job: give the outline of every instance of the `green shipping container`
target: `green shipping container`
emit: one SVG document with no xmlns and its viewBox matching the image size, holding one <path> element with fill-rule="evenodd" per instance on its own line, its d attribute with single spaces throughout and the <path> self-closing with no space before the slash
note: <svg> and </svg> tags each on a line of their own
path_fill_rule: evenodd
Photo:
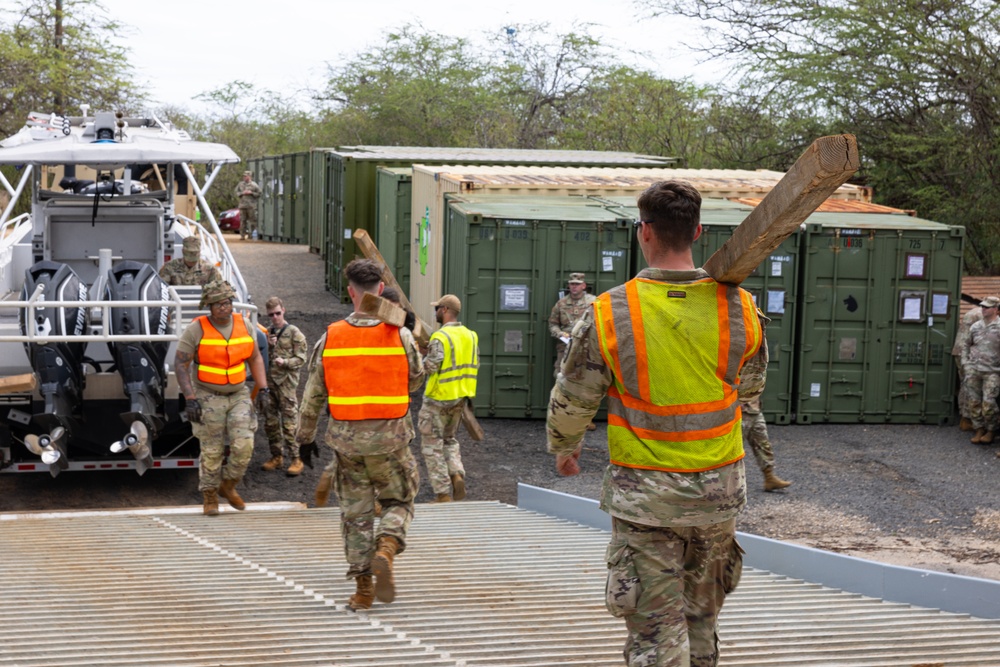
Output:
<svg viewBox="0 0 1000 667">
<path fill-rule="evenodd" d="M 449 195 L 446 219 L 444 290 L 459 296 L 463 303 L 462 323 L 479 333 L 480 366 L 475 407 L 478 416 L 518 418 L 544 418 L 553 381 L 555 342 L 549 334 L 547 322 L 551 309 L 565 288 L 569 272 L 582 271 L 588 275 L 588 287 L 597 294 L 626 281 L 631 259 L 631 223 L 603 206 L 580 197 L 502 197 Z"/>
<path fill-rule="evenodd" d="M 793 390 L 796 329 L 801 233 L 796 232 L 783 242 L 740 286 L 752 294 L 758 306 L 770 320 L 766 330 L 769 358 L 766 389 L 762 397 L 762 410 L 768 422 L 786 425 L 792 421 L 795 395 Z M 724 199 L 703 199 L 701 213 L 702 233 L 691 248 L 695 266 L 702 266 L 712 254 L 730 238 L 734 230 L 753 209 L 749 206 Z M 623 217 L 634 219 L 638 217 L 638 210 L 634 205 L 634 198 L 608 197 L 599 199 L 612 205 L 612 210 Z M 634 274 L 647 266 L 633 234 Z"/>
<path fill-rule="evenodd" d="M 412 167 L 379 167 L 377 171 L 375 242 L 383 257 L 405 294 L 409 295 L 410 286 L 409 281 L 411 261 L 410 248 L 413 242 L 411 219 Z"/>
<path fill-rule="evenodd" d="M 327 221 L 329 217 L 329 209 L 331 205 L 330 188 L 328 181 L 330 172 L 327 166 L 329 152 L 333 149 L 323 148 L 316 148 L 309 151 L 306 159 L 307 165 L 304 179 L 305 197 L 307 201 L 306 208 L 306 242 L 312 252 L 325 257 L 327 245 Z"/>
<path fill-rule="evenodd" d="M 342 271 L 347 262 L 359 255 L 352 236 L 356 229 L 364 229 L 375 240 L 376 171 L 378 167 L 407 167 L 416 164 L 440 165 L 449 164 L 508 165 L 515 164 L 581 166 L 636 166 L 667 167 L 675 160 L 671 158 L 616 152 L 530 150 L 435 147 L 351 146 L 342 146 L 326 154 L 329 173 L 326 182 L 328 200 L 326 226 L 326 288 L 345 301 L 347 297 Z"/>
<path fill-rule="evenodd" d="M 798 349 L 796 422 L 954 424 L 956 373 L 950 352 L 957 329 L 965 229 L 900 215 L 815 213 L 808 219 L 803 241 L 801 329 Z"/>
</svg>

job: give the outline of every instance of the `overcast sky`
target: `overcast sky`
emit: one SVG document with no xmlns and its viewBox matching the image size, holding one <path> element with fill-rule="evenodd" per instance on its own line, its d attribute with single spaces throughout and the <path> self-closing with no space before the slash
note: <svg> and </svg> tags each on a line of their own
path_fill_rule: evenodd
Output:
<svg viewBox="0 0 1000 667">
<path fill-rule="evenodd" d="M 154 103 L 194 107 L 192 97 L 239 79 L 292 96 L 298 90 L 322 87 L 327 63 L 336 63 L 383 42 L 384 32 L 415 22 L 436 33 L 465 37 L 480 42 L 485 31 L 499 32 L 510 23 L 550 22 L 553 32 L 563 33 L 573 29 L 574 22 L 595 24 L 590 33 L 603 39 L 634 66 L 651 69 L 671 78 L 691 77 L 703 84 L 719 79 L 719 68 L 701 64 L 677 42 L 697 37 L 697 27 L 668 18 L 644 18 L 631 0 L 506 0 L 483 3 L 430 3 L 411 0 L 298 0 L 289 3 L 276 0 L 175 0 L 147 5 L 130 0 L 102 0 L 109 13 L 132 28 L 120 37 L 132 52 L 132 63 L 138 77 L 149 84 Z M 624 55 L 631 51 L 642 51 L 646 57 Z"/>
</svg>

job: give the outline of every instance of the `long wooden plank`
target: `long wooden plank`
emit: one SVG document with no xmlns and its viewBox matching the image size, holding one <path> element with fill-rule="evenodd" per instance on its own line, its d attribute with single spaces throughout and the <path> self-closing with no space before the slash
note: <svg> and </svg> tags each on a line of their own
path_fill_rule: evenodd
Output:
<svg viewBox="0 0 1000 667">
<path fill-rule="evenodd" d="M 5 394 L 29 392 L 34 391 L 38 385 L 34 374 L 23 374 L 21 375 L 11 376 L 0 378 L 0 395 Z"/>
<path fill-rule="evenodd" d="M 740 284 L 824 201 L 860 167 L 856 138 L 850 134 L 820 137 L 812 143 L 779 182 L 736 229 L 733 234 L 705 263 L 704 268 L 716 281 L 731 284 Z"/>
<path fill-rule="evenodd" d="M 413 311 L 412 306 L 375 244 L 365 229 L 357 229 L 353 236 L 358 247 L 365 257 L 375 262 L 379 267 L 384 283 L 395 288 L 400 295 L 402 308 L 376 295 L 365 295 L 362 300 L 361 308 L 364 313 L 393 324 L 382 317 L 382 313 L 389 317 L 393 317 L 392 307 L 402 313 L 404 308 Z M 475 416 L 469 401 L 467 401 L 462 412 L 462 422 L 471 438 L 476 441 L 482 441 L 485 436 L 482 428 Z M 413 334 L 419 345 L 425 348 L 429 342 L 431 328 L 421 318 L 417 317 Z"/>
</svg>

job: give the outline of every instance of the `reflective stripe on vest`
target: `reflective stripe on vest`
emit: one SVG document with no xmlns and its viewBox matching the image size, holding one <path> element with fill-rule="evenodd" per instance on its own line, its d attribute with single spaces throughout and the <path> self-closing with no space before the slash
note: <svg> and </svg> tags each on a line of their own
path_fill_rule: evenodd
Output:
<svg viewBox="0 0 1000 667">
<path fill-rule="evenodd" d="M 234 313 L 232 332 L 228 340 L 213 326 L 206 315 L 196 318 L 202 329 L 202 335 L 197 352 L 198 357 L 197 374 L 198 380 L 204 383 L 216 385 L 239 384 L 246 380 L 246 362 L 252 355 L 256 340 L 250 333 L 242 316 Z"/>
<path fill-rule="evenodd" d="M 344 320 L 329 325 L 323 356 L 324 376 L 328 394 L 328 404 L 331 416 L 336 420 L 351 421 L 367 419 L 394 419 L 404 417 L 409 407 L 409 363 L 397 327 L 381 324 L 371 327 L 354 326 Z"/>
<path fill-rule="evenodd" d="M 438 371 L 427 379 L 425 396 L 438 401 L 456 400 L 463 397 L 474 397 L 476 393 L 479 362 L 478 353 L 478 335 L 473 331 L 461 325 L 442 327 L 431 336 L 430 340 L 440 340 L 444 350 L 444 358 Z"/>
<path fill-rule="evenodd" d="M 738 398 L 738 373 L 744 362 L 758 351 L 763 335 L 751 295 L 744 290 L 708 279 L 679 285 L 638 278 L 601 295 L 593 306 L 602 356 L 612 370 L 615 382 L 609 389 L 608 439 L 611 463 L 627 467 L 682 472 L 704 471 L 733 463 L 744 456 Z"/>
</svg>

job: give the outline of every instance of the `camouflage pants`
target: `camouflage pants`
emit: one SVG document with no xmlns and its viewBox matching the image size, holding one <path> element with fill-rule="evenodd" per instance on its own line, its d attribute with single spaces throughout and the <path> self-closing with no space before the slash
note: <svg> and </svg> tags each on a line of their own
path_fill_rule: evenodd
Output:
<svg viewBox="0 0 1000 667">
<path fill-rule="evenodd" d="M 222 479 L 238 481 L 242 479 L 252 458 L 254 430 L 256 420 L 248 389 L 244 388 L 234 394 L 224 395 L 201 389 L 195 392 L 202 409 L 202 424 L 192 423 L 193 435 L 199 439 L 200 447 L 199 491 L 218 488 Z M 225 457 L 226 440 L 228 435 L 229 455 Z M 224 469 L 222 463 L 226 457 Z"/>
<path fill-rule="evenodd" d="M 957 399 L 958 410 L 960 417 L 964 418 L 971 419 L 971 412 L 969 408 L 969 400 L 968 391 L 964 379 L 965 374 L 961 364 L 960 357 L 955 357 L 955 364 L 959 381 L 959 389 Z"/>
<path fill-rule="evenodd" d="M 264 426 L 269 446 L 271 457 L 282 456 L 286 449 L 289 456 L 293 460 L 299 458 L 299 446 L 295 439 L 295 435 L 298 423 L 298 401 L 295 386 L 274 383 L 269 384 L 274 400 L 264 409 Z"/>
<path fill-rule="evenodd" d="M 419 474 L 416 461 L 408 445 L 387 455 L 371 456 L 349 456 L 335 451 L 334 461 L 327 468 L 336 471 L 335 492 L 341 505 L 341 529 L 348 569 L 347 579 L 371 573 L 371 563 L 378 537 L 389 536 L 396 538 L 401 544 L 400 552 L 405 548 L 406 534 L 414 513 L 414 502 L 419 486 Z M 376 496 L 382 508 L 377 535 L 374 528 L 374 507 Z"/>
<path fill-rule="evenodd" d="M 751 450 L 761 471 L 766 471 L 774 466 L 773 450 L 769 440 L 765 418 L 761 412 L 751 413 L 744 408 L 742 418 L 742 430 L 744 442 L 749 444 Z"/>
<path fill-rule="evenodd" d="M 557 380 L 563 363 L 568 346 L 560 341 L 556 341 L 556 356 L 554 364 L 554 371 L 553 375 L 555 380 Z"/>
<path fill-rule="evenodd" d="M 256 207 L 239 207 L 239 210 L 241 218 L 241 226 L 240 231 L 241 237 L 251 237 L 253 231 L 257 230 L 257 212 Z"/>
<path fill-rule="evenodd" d="M 421 435 L 421 450 L 431 486 L 435 494 L 452 494 L 451 474 L 465 473 L 461 458 L 460 445 L 455 436 L 460 423 L 464 405 L 462 401 L 452 408 L 444 409 L 439 406 L 430 405 L 425 400 L 418 414 L 418 429 Z"/>
<path fill-rule="evenodd" d="M 963 388 L 967 391 L 969 415 L 974 428 L 990 431 L 998 431 L 998 411 L 997 398 L 1000 393 L 1000 374 L 988 373 L 966 370 L 963 380 Z"/>
<path fill-rule="evenodd" d="M 742 574 L 742 551 L 735 539 L 735 519 L 721 523 L 692 527 L 658 527 L 636 524 L 613 517 L 613 531 L 607 554 L 609 572 L 606 591 L 606 606 L 613 616 L 624 618 L 629 633 L 624 650 L 625 663 L 630 667 L 714 667 L 718 664 L 718 617 L 727 594 L 736 588 Z"/>
</svg>

